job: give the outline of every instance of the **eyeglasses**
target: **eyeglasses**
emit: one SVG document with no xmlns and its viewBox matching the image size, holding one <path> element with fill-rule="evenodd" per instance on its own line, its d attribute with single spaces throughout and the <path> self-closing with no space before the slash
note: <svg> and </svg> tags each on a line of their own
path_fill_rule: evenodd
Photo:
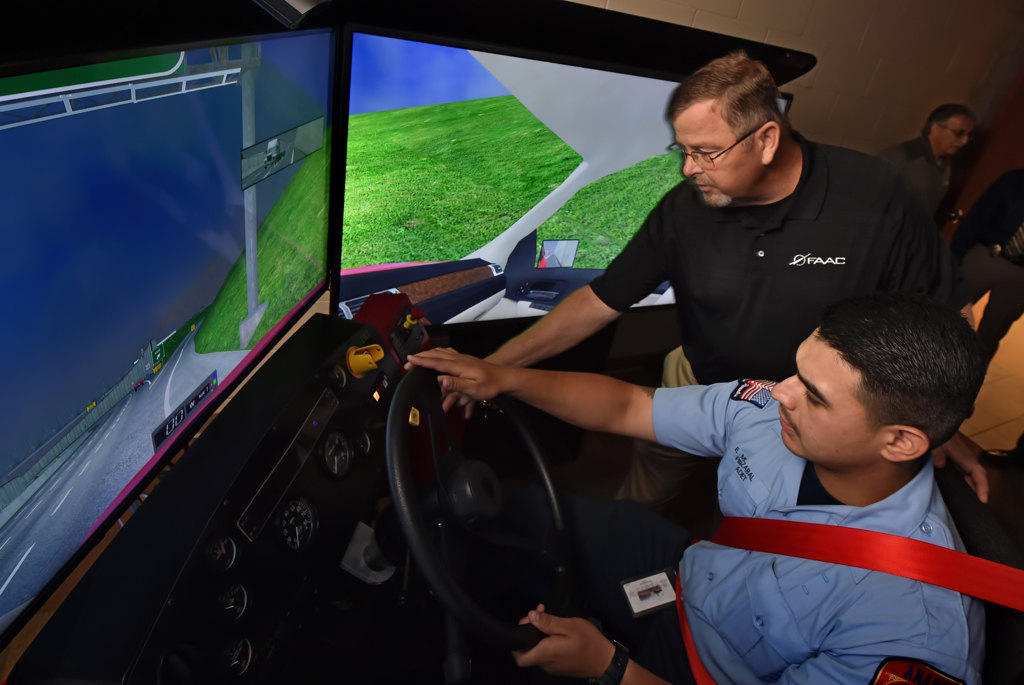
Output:
<svg viewBox="0 0 1024 685">
<path fill-rule="evenodd" d="M 957 139 L 964 138 L 968 140 L 972 139 L 973 132 L 963 129 L 954 129 L 949 127 L 942 124 L 936 124 L 939 126 L 951 132 Z"/>
<path fill-rule="evenodd" d="M 678 142 L 674 142 L 668 146 L 668 150 L 679 153 L 684 156 L 691 158 L 695 164 L 704 169 L 711 169 L 715 168 L 715 160 L 723 156 L 738 145 L 744 140 L 760 129 L 765 124 L 761 124 L 749 131 L 745 134 L 737 139 L 733 144 L 717 152 L 712 153 L 698 150 L 687 152 L 684 146 Z"/>
</svg>

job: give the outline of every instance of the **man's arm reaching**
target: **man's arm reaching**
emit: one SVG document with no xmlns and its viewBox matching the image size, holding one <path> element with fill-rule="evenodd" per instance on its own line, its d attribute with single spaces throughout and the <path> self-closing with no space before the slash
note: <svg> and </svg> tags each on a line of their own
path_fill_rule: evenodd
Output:
<svg viewBox="0 0 1024 685">
<path fill-rule="evenodd" d="M 565 300 L 519 335 L 511 339 L 486 358 L 489 362 L 519 366 L 528 366 L 562 352 L 588 337 L 620 316 L 621 312 L 608 307 L 593 291 L 589 285 L 585 285 L 568 296 Z"/>
<path fill-rule="evenodd" d="M 407 357 L 411 364 L 436 370 L 442 374 L 439 378 L 444 396 L 459 393 L 477 400 L 491 399 L 499 394 L 507 394 L 582 428 L 654 440 L 652 412 L 654 390 L 595 374 L 560 372 L 497 365 L 445 348 L 435 348 Z"/>
<path fill-rule="evenodd" d="M 563 352 L 591 335 L 619 317 L 622 313 L 607 306 L 598 298 L 589 285 L 585 285 L 572 293 L 549 313 L 540 318 L 526 330 L 511 339 L 485 359 L 492 363 L 525 367 Z M 456 392 L 446 395 L 443 406 L 446 412 L 456 405 L 465 407 L 465 414 L 468 419 L 472 411 L 472 398 Z"/>
</svg>

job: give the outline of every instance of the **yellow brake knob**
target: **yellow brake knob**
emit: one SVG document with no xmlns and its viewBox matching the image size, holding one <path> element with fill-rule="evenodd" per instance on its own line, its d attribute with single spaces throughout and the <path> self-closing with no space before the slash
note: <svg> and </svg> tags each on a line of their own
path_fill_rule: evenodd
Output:
<svg viewBox="0 0 1024 685">
<path fill-rule="evenodd" d="M 347 353 L 346 362 L 349 370 L 354 377 L 361 378 L 367 373 L 377 368 L 377 362 L 381 360 L 384 356 L 383 348 L 377 344 L 360 347 L 350 347 Z"/>
<path fill-rule="evenodd" d="M 405 318 L 402 324 L 404 328 L 408 329 L 414 326 L 418 323 L 418 319 L 412 316 L 412 314 L 406 314 Z"/>
</svg>

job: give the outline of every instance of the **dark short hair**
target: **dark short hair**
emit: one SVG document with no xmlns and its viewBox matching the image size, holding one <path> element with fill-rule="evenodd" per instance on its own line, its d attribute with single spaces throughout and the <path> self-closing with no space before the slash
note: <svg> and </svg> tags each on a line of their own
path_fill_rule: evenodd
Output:
<svg viewBox="0 0 1024 685">
<path fill-rule="evenodd" d="M 682 112 L 698 102 L 710 100 L 718 101 L 722 107 L 722 117 L 737 136 L 769 121 L 778 123 L 783 134 L 787 135 L 792 131 L 787 115 L 780 110 L 779 104 L 780 92 L 770 72 L 762 62 L 751 59 L 743 50 L 737 50 L 710 62 L 693 73 L 677 86 L 669 100 L 667 115 L 670 123 Z"/>
<path fill-rule="evenodd" d="M 847 299 L 826 308 L 816 335 L 839 353 L 842 359 L 861 374 L 859 398 L 876 425 L 906 425 L 921 429 L 933 445 L 940 445 L 953 436 L 961 424 L 973 411 L 974 402 L 984 379 L 986 366 L 974 331 L 959 311 L 947 304 L 926 296 L 901 293 L 876 293 Z"/>
<path fill-rule="evenodd" d="M 972 110 L 965 105 L 957 103 L 945 103 L 934 109 L 929 115 L 922 129 L 922 134 L 927 137 L 930 134 L 932 126 L 938 124 L 944 124 L 953 116 L 960 115 L 968 118 L 973 121 L 977 120 Z"/>
</svg>

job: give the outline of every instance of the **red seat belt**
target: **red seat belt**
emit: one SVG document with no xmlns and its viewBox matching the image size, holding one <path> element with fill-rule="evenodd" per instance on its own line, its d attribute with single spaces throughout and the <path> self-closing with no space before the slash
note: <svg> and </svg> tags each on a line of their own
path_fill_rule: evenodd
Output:
<svg viewBox="0 0 1024 685">
<path fill-rule="evenodd" d="M 692 674 L 697 685 L 715 685 L 715 682 L 706 669 L 701 661 L 694 642 L 682 599 L 680 576 L 677 572 L 675 584 L 677 615 L 679 619 L 689 666 Z"/>
<path fill-rule="evenodd" d="M 909 578 L 1024 611 L 1024 570 L 1019 569 L 932 544 L 896 535 L 841 526 L 793 521 L 742 517 L 725 517 L 710 541 L 726 546 L 771 554 L 795 557 L 873 570 Z M 685 613 L 678 574 L 676 584 L 678 613 L 691 670 L 698 685 L 713 685 L 714 681 L 700 662 Z"/>
<path fill-rule="evenodd" d="M 737 517 L 726 517 L 710 540 L 717 544 L 772 554 L 797 557 L 873 570 L 909 578 L 1024 611 L 1024 570 L 1019 569 L 926 542 L 895 535 L 841 526 L 783 520 Z"/>
</svg>

